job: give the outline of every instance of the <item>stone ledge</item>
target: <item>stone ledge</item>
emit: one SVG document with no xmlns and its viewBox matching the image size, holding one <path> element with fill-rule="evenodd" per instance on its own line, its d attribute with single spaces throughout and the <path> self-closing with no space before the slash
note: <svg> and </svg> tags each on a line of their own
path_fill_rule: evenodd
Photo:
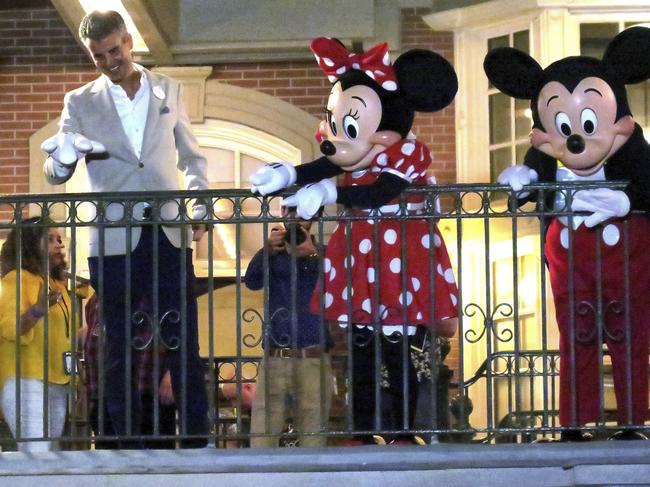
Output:
<svg viewBox="0 0 650 487">
<path fill-rule="evenodd" d="M 229 450 L 210 448 L 195 450 L 139 450 L 54 452 L 38 454 L 7 452 L 0 454 L 0 476 L 51 475 L 134 474 L 211 474 L 236 473 L 383 472 L 522 469 L 557 469 L 565 471 L 594 467 L 605 470 L 614 466 L 646 471 L 648 484 L 650 484 L 650 442 L 608 442 L 576 443 L 490 445 L 468 445 L 440 444 L 423 447 L 399 446 L 331 448 L 317 449 L 237 449 Z"/>
</svg>

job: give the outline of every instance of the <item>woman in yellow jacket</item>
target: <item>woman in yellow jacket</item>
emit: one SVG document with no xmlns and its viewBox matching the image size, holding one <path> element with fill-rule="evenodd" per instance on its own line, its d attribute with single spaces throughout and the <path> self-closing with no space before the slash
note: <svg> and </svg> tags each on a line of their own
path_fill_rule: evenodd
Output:
<svg viewBox="0 0 650 487">
<path fill-rule="evenodd" d="M 67 266 L 60 230 L 41 225 L 36 217 L 22 223 L 20 234 L 14 229 L 9 233 L 0 253 L 0 388 L 0 400 L 5 418 L 18 442 L 20 451 L 45 451 L 53 449 L 54 443 L 43 441 L 21 442 L 27 438 L 44 438 L 44 397 L 47 390 L 47 401 L 48 437 L 56 438 L 62 435 L 66 415 L 67 399 L 67 387 L 70 377 L 66 372 L 64 364 L 64 353 L 71 351 L 70 328 L 71 301 L 65 286 L 64 274 Z M 17 261 L 21 263 L 20 273 L 16 269 Z M 16 417 L 20 403 L 20 418 Z M 50 273 L 44 272 L 48 265 Z"/>
</svg>

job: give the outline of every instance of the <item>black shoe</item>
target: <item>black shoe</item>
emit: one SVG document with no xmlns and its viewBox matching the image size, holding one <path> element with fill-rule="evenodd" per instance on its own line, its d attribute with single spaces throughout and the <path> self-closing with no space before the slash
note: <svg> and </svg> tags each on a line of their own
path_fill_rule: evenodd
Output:
<svg viewBox="0 0 650 487">
<path fill-rule="evenodd" d="M 561 432 L 560 442 L 580 442 L 591 441 L 593 437 L 590 433 L 584 433 L 579 430 L 566 430 Z"/>
<path fill-rule="evenodd" d="M 624 441 L 633 440 L 646 440 L 649 438 L 638 430 L 624 429 L 620 431 L 618 431 L 608 438 L 611 440 L 626 440 Z"/>
<path fill-rule="evenodd" d="M 208 447 L 207 446 L 208 443 L 207 438 L 193 438 L 189 439 L 185 439 L 180 441 L 180 449 L 195 449 Z"/>
</svg>

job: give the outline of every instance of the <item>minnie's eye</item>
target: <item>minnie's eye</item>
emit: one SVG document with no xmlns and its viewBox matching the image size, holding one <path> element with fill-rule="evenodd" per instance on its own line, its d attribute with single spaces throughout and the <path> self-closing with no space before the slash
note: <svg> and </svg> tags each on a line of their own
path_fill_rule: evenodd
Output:
<svg viewBox="0 0 650 487">
<path fill-rule="evenodd" d="M 559 112 L 555 117 L 555 121 L 556 127 L 559 132 L 566 137 L 570 136 L 572 132 L 571 122 L 567 114 L 563 112 Z"/>
<path fill-rule="evenodd" d="M 343 119 L 343 127 L 346 134 L 350 139 L 356 139 L 359 134 L 359 126 L 355 118 L 351 115 L 346 115 Z"/>
<path fill-rule="evenodd" d="M 585 133 L 588 135 L 591 135 L 595 133 L 598 125 L 597 117 L 595 113 L 592 109 L 587 108 L 582 111 L 581 116 L 581 123 Z"/>
<path fill-rule="evenodd" d="M 335 137 L 337 134 L 337 128 L 336 123 L 334 119 L 331 114 L 332 113 L 328 113 L 328 122 L 332 133 Z"/>
</svg>

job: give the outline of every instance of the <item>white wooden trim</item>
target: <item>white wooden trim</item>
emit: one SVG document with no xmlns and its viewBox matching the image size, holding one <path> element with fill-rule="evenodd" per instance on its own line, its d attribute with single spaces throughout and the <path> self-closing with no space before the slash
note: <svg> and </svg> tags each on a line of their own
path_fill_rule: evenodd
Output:
<svg viewBox="0 0 650 487">
<path fill-rule="evenodd" d="M 301 158 L 301 150 L 279 138 L 264 132 L 244 125 L 221 120 L 206 119 L 204 123 L 192 125 L 192 130 L 198 141 L 200 146 L 223 149 L 238 153 L 245 153 L 260 160 L 267 162 L 272 162 L 280 160 L 298 164 Z"/>
</svg>

